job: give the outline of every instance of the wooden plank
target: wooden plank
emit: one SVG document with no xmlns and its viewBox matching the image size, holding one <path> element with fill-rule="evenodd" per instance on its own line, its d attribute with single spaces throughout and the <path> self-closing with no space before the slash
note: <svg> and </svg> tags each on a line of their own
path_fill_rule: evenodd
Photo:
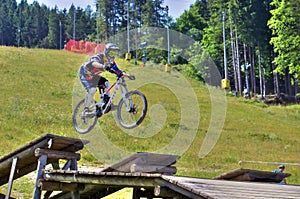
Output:
<svg viewBox="0 0 300 199">
<path fill-rule="evenodd" d="M 48 155 L 46 156 L 50 159 L 64 159 L 69 160 L 73 159 L 80 160 L 80 154 L 71 152 L 61 151 L 45 149 L 38 148 L 36 149 L 35 149 L 34 153 L 36 157 L 39 157 L 43 155 Z"/>
<path fill-rule="evenodd" d="M 254 181 L 259 182 L 257 181 L 264 182 L 280 182 L 284 179 L 283 178 L 289 177 L 291 174 L 285 173 L 277 173 L 266 171 L 254 170 L 242 168 L 238 168 L 240 169 L 233 170 L 229 172 L 222 174 L 214 178 L 215 179 L 221 179 L 237 181 Z"/>
<path fill-rule="evenodd" d="M 171 174 L 175 174 L 177 171 L 176 167 L 169 166 L 151 165 L 146 165 L 132 164 L 130 167 L 130 172 L 133 173 L 137 172 L 148 173 L 156 173 Z"/>
<path fill-rule="evenodd" d="M 105 171 L 115 171 L 126 172 L 130 172 L 130 169 L 131 165 L 135 164 L 140 165 L 154 165 L 163 167 L 170 166 L 173 164 L 175 164 L 179 156 L 175 155 L 162 154 L 148 153 L 142 152 L 138 152 L 124 158 L 117 162 L 111 165 L 104 169 L 102 170 Z"/>
<path fill-rule="evenodd" d="M 300 188 L 299 186 L 280 185 L 276 184 L 264 183 L 243 182 L 231 181 L 218 180 L 204 179 L 193 178 L 181 177 L 167 176 L 163 176 L 163 178 L 172 183 L 178 186 L 195 193 L 204 197 L 219 198 L 251 198 L 255 197 L 268 198 L 273 198 L 277 197 L 286 198 L 299 198 Z"/>
</svg>

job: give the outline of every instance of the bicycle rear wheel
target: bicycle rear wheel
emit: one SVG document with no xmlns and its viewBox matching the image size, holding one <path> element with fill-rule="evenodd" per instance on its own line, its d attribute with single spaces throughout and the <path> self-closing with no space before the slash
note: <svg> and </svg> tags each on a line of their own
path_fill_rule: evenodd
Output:
<svg viewBox="0 0 300 199">
<path fill-rule="evenodd" d="M 139 91 L 136 90 L 128 92 L 125 96 L 126 100 L 121 99 L 118 105 L 117 112 L 117 116 L 119 124 L 123 127 L 127 129 L 130 129 L 138 126 L 144 119 L 146 115 L 147 109 L 147 101 L 145 95 Z"/>
<path fill-rule="evenodd" d="M 93 101 L 93 103 L 89 108 L 89 112 L 86 112 L 84 109 L 85 99 L 84 99 L 80 101 L 76 106 L 73 113 L 72 118 L 73 125 L 75 129 L 78 133 L 83 134 L 87 133 L 93 129 L 97 122 L 97 116 L 95 115 L 96 107 L 95 103 Z"/>
</svg>

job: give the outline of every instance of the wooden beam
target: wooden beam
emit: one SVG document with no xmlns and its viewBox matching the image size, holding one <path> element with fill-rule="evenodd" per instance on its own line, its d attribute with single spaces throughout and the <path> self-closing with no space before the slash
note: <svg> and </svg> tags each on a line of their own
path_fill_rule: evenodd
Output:
<svg viewBox="0 0 300 199">
<path fill-rule="evenodd" d="M 42 191 L 67 191 L 65 192 L 80 190 L 84 190 L 85 186 L 84 184 L 78 183 L 70 183 L 58 182 L 48 181 L 40 180 L 38 185 Z"/>
<path fill-rule="evenodd" d="M 80 154 L 74 153 L 72 152 L 60 151 L 45 149 L 38 148 L 34 150 L 36 151 L 34 152 L 36 157 L 39 157 L 43 155 L 48 155 L 46 156 L 50 159 L 64 159 L 69 160 L 73 159 L 80 160 Z"/>
<path fill-rule="evenodd" d="M 44 178 L 45 179 L 51 181 L 66 181 L 74 183 L 95 184 L 109 185 L 122 186 L 134 186 L 149 187 L 153 187 L 158 184 L 157 183 L 156 184 L 153 178 L 152 178 L 130 176 L 93 176 L 76 174 L 72 174 L 62 173 L 63 174 L 57 173 L 45 173 Z"/>
<path fill-rule="evenodd" d="M 84 190 L 80 191 L 80 194 L 85 196 L 85 198 L 102 198 L 116 192 L 120 190 L 125 187 L 120 187 L 108 186 L 110 187 L 99 185 L 94 185 L 86 184 Z M 61 192 L 57 194 L 52 196 L 51 195 L 51 199 L 62 199 L 71 198 L 71 192 Z"/>
</svg>

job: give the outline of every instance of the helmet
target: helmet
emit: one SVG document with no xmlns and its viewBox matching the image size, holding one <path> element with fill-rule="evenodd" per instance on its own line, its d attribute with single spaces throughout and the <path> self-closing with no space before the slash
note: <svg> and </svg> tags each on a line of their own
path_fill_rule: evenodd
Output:
<svg viewBox="0 0 300 199">
<path fill-rule="evenodd" d="M 107 58 L 111 60 L 112 59 L 114 59 L 116 55 L 117 55 L 120 50 L 118 46 L 117 45 L 117 44 L 116 44 L 111 43 L 107 44 L 105 48 L 104 53 Z"/>
<path fill-rule="evenodd" d="M 284 169 L 285 169 L 285 166 L 283 165 L 279 165 L 279 167 L 277 168 Z"/>
</svg>

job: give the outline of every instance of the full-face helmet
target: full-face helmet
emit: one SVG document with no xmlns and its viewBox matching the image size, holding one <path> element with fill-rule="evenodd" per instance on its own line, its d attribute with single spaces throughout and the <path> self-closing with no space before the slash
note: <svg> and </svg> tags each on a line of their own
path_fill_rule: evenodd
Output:
<svg viewBox="0 0 300 199">
<path fill-rule="evenodd" d="M 106 45 L 104 52 L 105 56 L 110 60 L 113 60 L 117 54 L 118 54 L 120 50 L 118 46 L 117 45 L 117 44 L 110 43 Z"/>
</svg>

